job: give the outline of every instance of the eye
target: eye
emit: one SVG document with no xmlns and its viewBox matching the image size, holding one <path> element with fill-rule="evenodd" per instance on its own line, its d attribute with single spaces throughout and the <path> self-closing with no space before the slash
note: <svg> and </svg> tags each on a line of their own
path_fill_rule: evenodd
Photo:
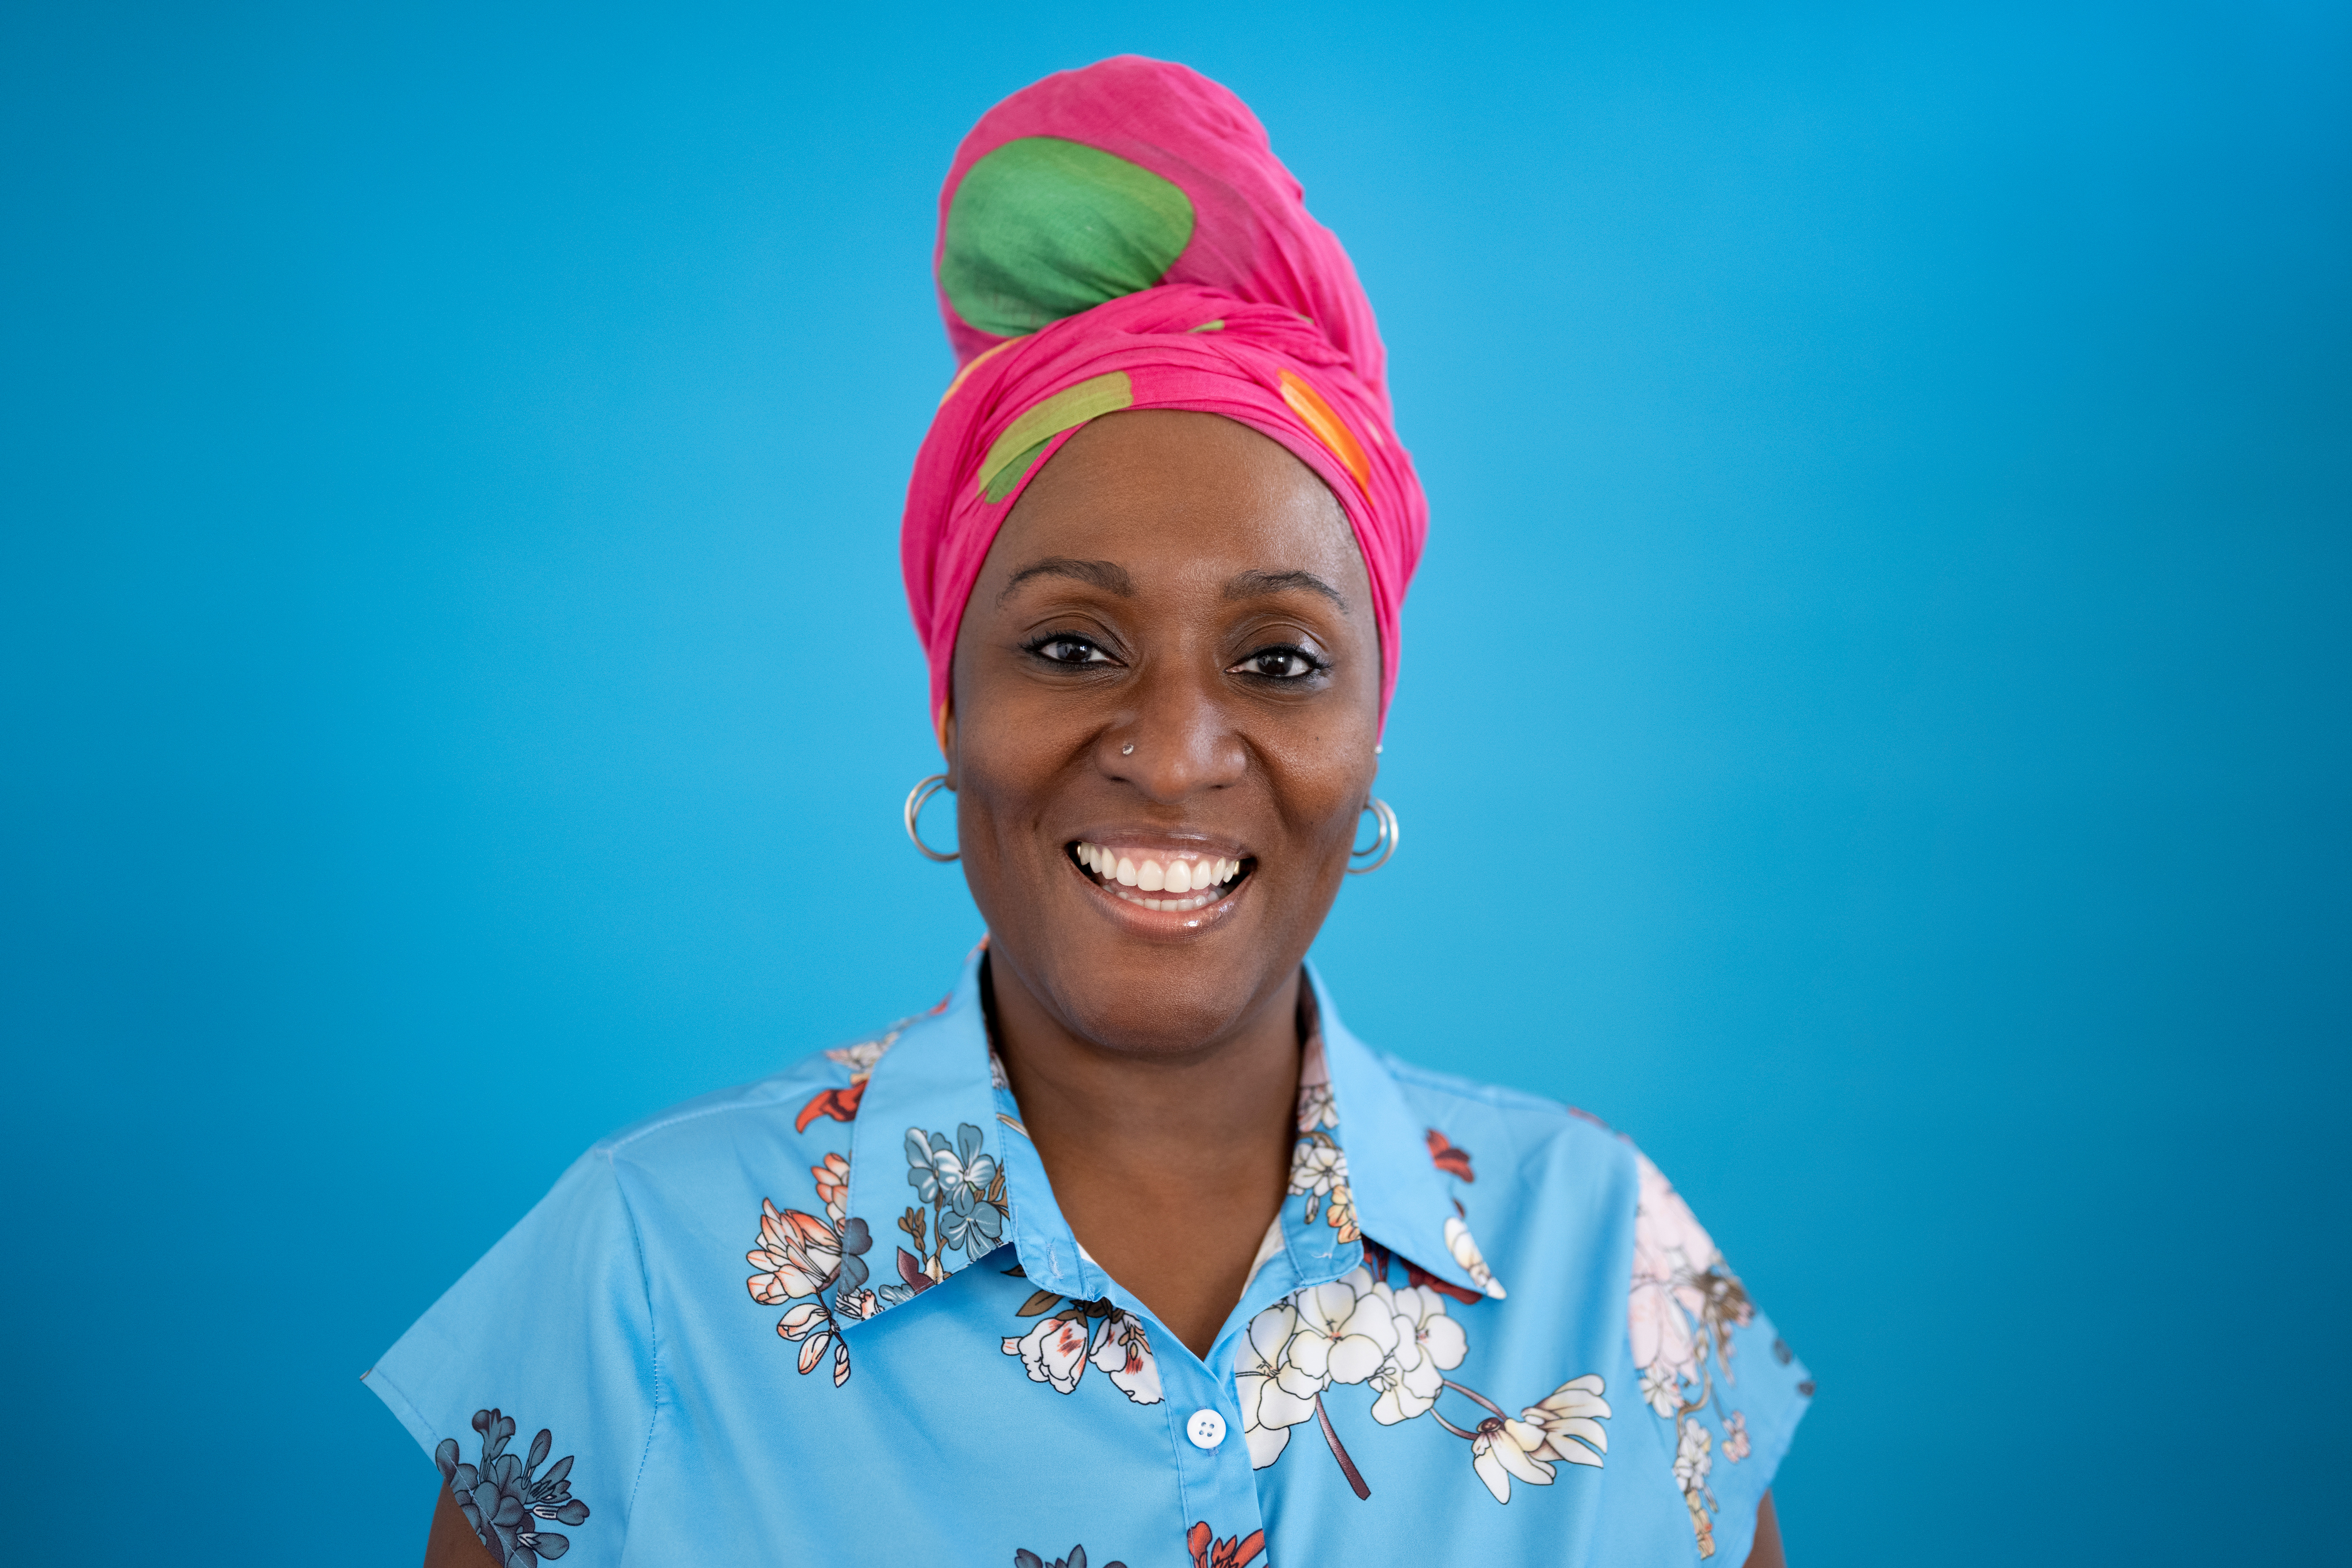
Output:
<svg viewBox="0 0 2352 1568">
<path fill-rule="evenodd" d="M 1086 637 L 1068 633 L 1047 634 L 1027 644 L 1027 651 L 1049 662 L 1068 666 L 1080 666 L 1116 663 L 1099 645 Z"/>
<path fill-rule="evenodd" d="M 1278 645 L 1260 650 L 1249 655 L 1231 672 L 1281 681 L 1295 681 L 1318 674 L 1326 667 L 1323 662 L 1297 646 Z"/>
</svg>

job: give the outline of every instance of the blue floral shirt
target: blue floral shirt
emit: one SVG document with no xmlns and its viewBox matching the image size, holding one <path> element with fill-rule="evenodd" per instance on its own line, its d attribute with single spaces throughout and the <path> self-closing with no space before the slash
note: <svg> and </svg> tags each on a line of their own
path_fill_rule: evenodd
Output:
<svg viewBox="0 0 2352 1568">
<path fill-rule="evenodd" d="M 1198 1359 L 1085 1253 L 1063 1218 L 985 1035 L 975 955 L 949 1000 L 868 1041 L 824 1051 L 761 1082 L 687 1103 L 598 1145 L 385 1355 L 366 1380 L 436 1460 L 465 1516 L 501 1563 L 615 1564 L 891 1560 L 1044 1567 L 1220 1568 L 1412 1561 L 1630 1565 L 1746 1561 L 1758 1507 L 1813 1386 L 1675 1192 L 1628 1141 L 1558 1103 L 1412 1068 L 1356 1040 L 1315 976 L 1289 1196 L 1210 1355 Z"/>
</svg>

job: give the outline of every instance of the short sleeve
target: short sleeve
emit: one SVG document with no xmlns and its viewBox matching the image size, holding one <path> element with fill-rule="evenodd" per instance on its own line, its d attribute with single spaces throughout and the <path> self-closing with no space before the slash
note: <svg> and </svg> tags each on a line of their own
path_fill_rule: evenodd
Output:
<svg viewBox="0 0 2352 1568">
<path fill-rule="evenodd" d="M 516 1564 L 564 1556 L 582 1568 L 620 1563 L 633 1490 L 649 1441 L 656 1406 L 655 1337 L 643 1263 L 633 1220 L 608 1154 L 600 1149 L 577 1161 L 541 1201 L 424 1315 L 366 1375 L 365 1381 L 435 1458 L 466 1517 L 499 1561 Z"/>
<path fill-rule="evenodd" d="M 1675 1479 L 1686 1507 L 1701 1557 L 1735 1566 L 1745 1563 L 1753 1542 L 1756 1513 L 1813 1393 L 1811 1377 L 1754 1301 L 1682 1197 L 1652 1163 L 1636 1151 L 1639 1182 L 1627 1326 L 1641 1397 L 1671 1454 Z"/>
</svg>

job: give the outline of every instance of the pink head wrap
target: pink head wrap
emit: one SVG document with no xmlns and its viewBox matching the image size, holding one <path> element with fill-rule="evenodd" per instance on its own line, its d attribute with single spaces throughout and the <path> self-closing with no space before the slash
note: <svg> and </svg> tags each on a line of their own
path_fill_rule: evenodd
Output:
<svg viewBox="0 0 2352 1568">
<path fill-rule="evenodd" d="M 1347 514 L 1370 576 L 1382 659 L 1381 706 L 1383 722 L 1398 670 L 1398 613 L 1426 536 L 1426 500 L 1392 426 L 1382 350 L 1370 305 L 1339 240 L 1306 214 L 1300 187 L 1273 154 L 1264 129 L 1234 94 L 1183 67 L 1128 55 L 1045 78 L 997 104 L 962 141 L 942 191 L 935 268 L 943 315 L 961 363 L 915 463 L 902 528 L 902 562 L 911 609 L 929 660 L 934 722 L 945 733 L 954 643 L 966 602 L 997 531 L 1028 481 L 1087 420 L 1124 409 L 1171 408 L 1222 413 L 1277 441 L 1321 476 Z"/>
</svg>

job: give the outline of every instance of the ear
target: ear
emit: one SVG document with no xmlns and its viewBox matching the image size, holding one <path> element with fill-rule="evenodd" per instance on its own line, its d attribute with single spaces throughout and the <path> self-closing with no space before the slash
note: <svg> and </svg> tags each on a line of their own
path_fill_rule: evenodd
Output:
<svg viewBox="0 0 2352 1568">
<path fill-rule="evenodd" d="M 938 737 L 945 762 L 946 780 L 945 789 L 953 793 L 960 784 L 957 745 L 957 728 L 951 700 L 942 710 L 938 727 Z"/>
</svg>

